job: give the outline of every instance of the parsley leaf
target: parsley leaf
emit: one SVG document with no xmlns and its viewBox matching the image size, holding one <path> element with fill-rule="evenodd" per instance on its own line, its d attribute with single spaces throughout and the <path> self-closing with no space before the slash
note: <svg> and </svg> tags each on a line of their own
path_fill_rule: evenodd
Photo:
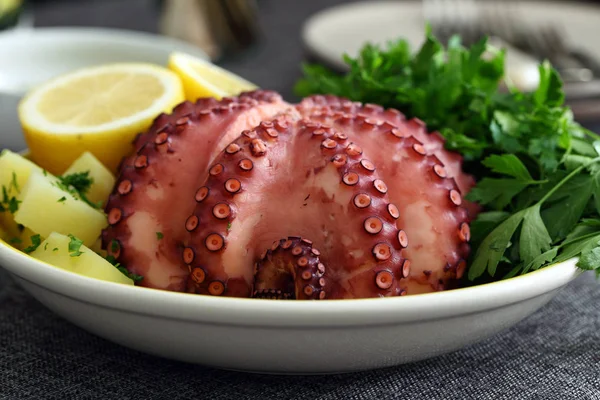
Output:
<svg viewBox="0 0 600 400">
<path fill-rule="evenodd" d="M 480 276 L 487 270 L 490 275 L 494 276 L 498 265 L 506 250 L 509 246 L 510 240 L 523 220 L 525 213 L 522 211 L 512 215 L 498 226 L 486 237 L 478 248 L 473 262 L 469 269 L 469 279 L 472 280 Z"/>
<path fill-rule="evenodd" d="M 144 277 L 140 275 L 134 274 L 128 271 L 126 268 L 116 261 L 115 257 L 111 255 L 106 256 L 106 260 L 114 266 L 122 273 L 126 276 L 131 279 L 135 282 L 139 282 L 143 280 Z"/>
<path fill-rule="evenodd" d="M 77 238 L 71 234 L 67 234 L 70 239 L 70 241 L 68 246 L 68 250 L 69 252 L 71 257 L 75 257 L 79 256 L 84 253 L 80 251 L 81 246 L 83 245 L 83 241 Z"/>
<path fill-rule="evenodd" d="M 164 236 L 162 232 L 156 232 L 156 236 L 158 240 L 164 239 L 163 238 Z"/>
<path fill-rule="evenodd" d="M 40 246 L 41 242 L 41 236 L 38 234 L 37 234 L 30 237 L 32 244 L 24 249 L 23 251 L 28 254 L 34 251 Z"/>
<path fill-rule="evenodd" d="M 584 174 L 575 177 L 561 188 L 548 202 L 554 204 L 543 211 L 542 215 L 550 233 L 553 239 L 564 239 L 574 227 L 580 219 L 592 195 L 594 177 Z"/>
<path fill-rule="evenodd" d="M 59 178 L 55 185 L 66 192 L 71 194 L 72 196 L 85 202 L 94 208 L 99 209 L 102 207 L 102 203 L 94 203 L 88 199 L 86 195 L 94 182 L 93 178 L 89 176 L 89 171 L 85 171 L 57 177 Z"/>
<path fill-rule="evenodd" d="M 438 131 L 445 139 L 445 148 L 460 153 L 464 160 L 463 169 L 476 178 L 476 186 L 463 195 L 469 201 L 477 202 L 484 210 L 471 223 L 471 251 L 467 276 L 469 280 L 508 278 L 580 255 L 580 263 L 589 270 L 595 262 L 599 274 L 598 254 L 600 227 L 590 221 L 600 222 L 600 137 L 582 127 L 574 120 L 572 111 L 566 106 L 561 77 L 548 61 L 538 66 L 540 81 L 535 92 L 522 92 L 514 88 L 504 77 L 505 50 L 491 47 L 485 37 L 470 47 L 463 46 L 459 37 L 454 35 L 444 47 L 427 26 L 425 40 L 420 48 L 413 51 L 405 39 L 388 42 L 385 46 L 366 44 L 354 58 L 344 54 L 347 72 L 339 74 L 321 64 L 303 64 L 303 77 L 295 84 L 296 95 L 330 94 L 365 103 L 373 103 L 400 110 L 408 118 L 416 117 L 426 122 L 429 131 Z"/>
<path fill-rule="evenodd" d="M 8 210 L 12 215 L 18 211 L 19 205 L 22 202 L 15 197 L 16 196 L 11 196 L 13 187 L 18 191 L 18 186 L 16 182 L 15 174 L 13 172 L 13 178 L 8 188 L 3 185 L 2 188 L 2 200 L 0 203 L 0 212 L 4 212 Z"/>
<path fill-rule="evenodd" d="M 502 155 L 492 155 L 483 160 L 482 164 L 487 167 L 494 173 L 507 175 L 513 178 L 483 178 L 476 187 L 471 190 L 466 197 L 468 200 L 476 202 L 482 205 L 490 205 L 493 209 L 500 210 L 504 209 L 513 199 L 517 195 L 530 185 L 541 183 L 534 180 L 521 160 L 513 154 L 504 154 Z"/>
<path fill-rule="evenodd" d="M 513 154 L 504 154 L 502 155 L 492 155 L 483 160 L 482 164 L 487 167 L 493 172 L 508 175 L 522 181 L 529 181 L 533 180 L 528 170 L 518 157 Z"/>
<path fill-rule="evenodd" d="M 585 270 L 594 270 L 600 268 L 600 242 L 596 242 L 596 247 L 590 249 L 586 249 L 586 251 L 582 252 L 581 256 L 577 264 L 578 267 Z"/>
<path fill-rule="evenodd" d="M 519 248 L 520 252 L 520 257 L 523 263 L 527 265 L 533 261 L 536 257 L 550 249 L 550 246 L 552 241 L 544 223 L 540 215 L 540 206 L 539 204 L 525 210 L 523 218 L 523 224 L 520 236 L 520 244 Z"/>
<path fill-rule="evenodd" d="M 59 178 L 62 183 L 67 186 L 71 187 L 78 192 L 84 194 L 88 192 L 90 188 L 94 181 L 93 178 L 89 177 L 89 171 L 85 171 L 62 176 Z"/>
</svg>

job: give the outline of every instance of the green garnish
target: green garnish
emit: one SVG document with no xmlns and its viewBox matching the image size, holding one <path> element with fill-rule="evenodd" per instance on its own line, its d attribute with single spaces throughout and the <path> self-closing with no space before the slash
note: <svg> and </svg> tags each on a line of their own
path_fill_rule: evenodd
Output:
<svg viewBox="0 0 600 400">
<path fill-rule="evenodd" d="M 17 237 L 14 237 L 9 240 L 9 243 L 14 244 L 18 244 L 22 243 L 22 240 L 21 239 Z"/>
<path fill-rule="evenodd" d="M 116 261 L 115 257 L 111 255 L 110 255 L 106 257 L 106 260 L 114 266 L 122 273 L 129 278 L 136 282 L 142 281 L 144 277 L 140 275 L 134 274 L 128 271 L 126 268 Z"/>
<path fill-rule="evenodd" d="M 48 243 L 45 243 L 44 250 L 45 251 L 46 251 L 48 247 Z"/>
<path fill-rule="evenodd" d="M 52 252 L 53 251 L 54 252 L 60 250 L 57 248 L 53 248 Z"/>
<path fill-rule="evenodd" d="M 41 242 L 41 236 L 38 234 L 37 234 L 30 237 L 32 244 L 24 249 L 23 251 L 28 254 L 34 251 L 40 246 Z"/>
<path fill-rule="evenodd" d="M 12 175 L 12 177 L 11 182 L 9 188 L 9 190 L 14 187 L 18 194 L 19 192 L 20 194 L 20 189 L 18 184 L 17 181 L 17 177 L 15 172 L 13 170 Z"/>
<path fill-rule="evenodd" d="M 83 244 L 83 241 L 77 238 L 71 234 L 67 234 L 70 239 L 70 241 L 68 246 L 68 250 L 69 252 L 71 257 L 75 257 L 79 256 L 84 253 L 79 251 L 81 250 L 80 249 Z"/>
<path fill-rule="evenodd" d="M 101 208 L 102 203 L 94 203 L 89 200 L 86 195 L 94 181 L 93 178 L 89 177 L 89 171 L 85 171 L 57 177 L 59 178 L 55 185 L 66 192 L 70 193 L 74 197 L 83 201 L 94 208 L 99 209 Z"/>
<path fill-rule="evenodd" d="M 68 199 L 64 196 L 60 198 L 57 202 L 64 202 Z"/>
<path fill-rule="evenodd" d="M 505 51 L 491 47 L 485 38 L 469 48 L 463 46 L 457 35 L 445 46 L 434 37 L 428 27 L 425 42 L 415 54 L 406 40 L 400 40 L 383 47 L 369 44 L 363 47 L 357 58 L 344 57 L 350 72 L 340 75 L 321 65 L 304 65 L 304 76 L 295 86 L 296 95 L 304 96 L 315 94 L 333 94 L 365 103 L 373 103 L 400 110 L 409 118 L 416 117 L 426 122 L 429 131 L 438 131 L 446 138 L 445 148 L 464 155 L 464 171 L 477 177 L 477 186 L 465 197 L 483 206 L 483 211 L 471 224 L 471 253 L 467 280 L 472 282 L 497 280 L 523 274 L 579 255 L 578 268 L 595 269 L 600 276 L 600 136 L 583 128 L 573 120 L 572 112 L 564 103 L 565 97 L 560 76 L 547 61 L 539 65 L 540 85 L 534 92 L 526 93 L 513 88 L 509 82 L 505 82 L 507 89 L 500 87 L 504 77 Z"/>
<path fill-rule="evenodd" d="M 231 222 L 228 222 L 227 226 L 226 230 L 227 228 L 227 232 L 228 232 L 230 231 L 232 226 Z"/>
<path fill-rule="evenodd" d="M 164 239 L 163 238 L 164 236 L 162 232 L 156 232 L 156 236 L 158 240 Z"/>
<path fill-rule="evenodd" d="M 89 178 L 89 171 L 85 171 L 62 176 L 59 179 L 64 185 L 72 187 L 75 190 L 80 193 L 87 193 L 93 183 L 93 178 Z"/>
<path fill-rule="evenodd" d="M 17 210 L 18 212 L 19 204 L 22 202 L 15 197 L 16 196 L 11 196 L 12 182 L 8 189 L 3 184 L 2 189 L 2 200 L 0 203 L 0 212 L 4 212 L 8 210 L 13 215 Z"/>
<path fill-rule="evenodd" d="M 114 238 L 111 242 L 111 252 L 114 253 L 118 251 L 119 247 L 119 244 Z"/>
</svg>

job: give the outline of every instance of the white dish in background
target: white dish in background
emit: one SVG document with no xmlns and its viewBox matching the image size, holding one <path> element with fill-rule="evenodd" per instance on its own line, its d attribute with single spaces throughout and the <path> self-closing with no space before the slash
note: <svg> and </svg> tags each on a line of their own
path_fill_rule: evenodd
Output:
<svg viewBox="0 0 600 400">
<path fill-rule="evenodd" d="M 6 147 L 16 151 L 23 150 L 26 146 L 22 136 L 17 114 L 17 105 L 22 96 L 33 87 L 58 75 L 83 67 L 114 62 L 147 62 L 166 66 L 169 54 L 174 51 L 179 51 L 206 59 L 205 53 L 194 45 L 178 40 L 159 35 L 124 30 L 95 28 L 62 27 L 56 28 L 17 29 L 0 33 L 0 47 L 2 54 L 0 65 L 0 119 L 2 126 L 0 133 L 0 148 Z"/>
<path fill-rule="evenodd" d="M 316 374 L 350 372 L 387 367 L 421 360 L 457 350 L 485 339 L 517 323 L 543 306 L 580 273 L 573 260 L 545 268 L 527 275 L 489 284 L 438 293 L 379 299 L 296 301 L 229 298 L 169 292 L 94 280 L 43 263 L 15 250 L 0 241 L 0 263 L 24 289 L 51 310 L 79 327 L 115 343 L 156 356 L 218 368 L 277 374 Z"/>
<path fill-rule="evenodd" d="M 320 11 L 307 20 L 302 31 L 303 42 L 308 51 L 327 64 L 341 70 L 348 69 L 341 56 L 346 53 L 354 58 L 366 42 L 383 45 L 388 41 L 403 38 L 407 40 L 413 49 L 417 49 L 424 42 L 425 22 L 422 9 L 422 1 L 371 1 L 353 2 L 336 6 Z M 567 43 L 575 44 L 600 61 L 600 43 L 597 39 L 600 22 L 600 7 L 571 1 L 518 1 L 513 8 L 518 7 L 520 17 L 535 27 L 553 21 L 564 32 Z M 506 74 L 521 90 L 530 90 L 538 86 L 539 78 L 536 60 L 498 40 L 495 44 L 507 46 Z M 480 2 L 483 7 L 493 7 L 496 1 Z"/>
</svg>

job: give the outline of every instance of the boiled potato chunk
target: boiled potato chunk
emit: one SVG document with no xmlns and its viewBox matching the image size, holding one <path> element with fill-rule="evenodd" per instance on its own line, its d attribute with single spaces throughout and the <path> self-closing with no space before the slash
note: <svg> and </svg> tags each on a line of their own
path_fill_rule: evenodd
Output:
<svg viewBox="0 0 600 400">
<path fill-rule="evenodd" d="M 96 204 L 99 202 L 106 203 L 115 183 L 115 178 L 111 172 L 90 152 L 84 152 L 78 159 L 74 161 L 70 167 L 62 175 L 67 175 L 84 172 L 89 172 L 88 176 L 94 180 L 86 196 L 90 201 Z"/>
<path fill-rule="evenodd" d="M 99 237 L 94 244 L 90 247 L 94 252 L 98 254 L 102 257 L 105 258 L 108 256 L 108 252 L 106 250 L 102 249 L 102 239 Z"/>
<path fill-rule="evenodd" d="M 12 246 L 20 250 L 23 250 L 32 244 L 31 237 L 37 234 L 30 229 L 25 227 L 19 227 L 17 223 L 14 220 L 12 214 L 4 212 L 0 214 L 0 229 L 3 233 L 0 234 L 3 239 Z"/>
<path fill-rule="evenodd" d="M 2 198 L 4 211 L 0 213 L 0 227 L 4 233 L 6 242 L 18 249 L 22 250 L 32 244 L 30 237 L 35 234 L 31 229 L 19 227 L 17 222 L 14 221 L 13 215 L 10 211 L 7 200 L 18 200 L 20 194 L 27 182 L 32 172 L 42 173 L 49 179 L 57 179 L 49 173 L 46 173 L 38 166 L 26 158 L 9 150 L 3 150 L 0 154 L 0 191 Z M 3 198 L 6 192 L 7 199 Z"/>
<path fill-rule="evenodd" d="M 42 168 L 20 155 L 9 150 L 5 149 L 0 154 L 0 189 L 3 185 L 8 192 L 9 195 L 17 195 L 19 190 L 25 185 L 32 171 L 43 172 Z"/>
<path fill-rule="evenodd" d="M 47 238 L 54 231 L 65 235 L 72 234 L 82 240 L 86 246 L 91 246 L 101 234 L 101 230 L 107 226 L 107 220 L 104 213 L 92 207 L 61 188 L 51 179 L 38 172 L 33 171 L 27 183 L 22 189 L 19 198 L 21 202 L 18 211 L 13 215 L 16 222 Z"/>
<path fill-rule="evenodd" d="M 37 259 L 57 267 L 85 276 L 106 281 L 131 285 L 134 284 L 133 280 L 127 277 L 105 259 L 95 253 L 83 244 L 78 250 L 81 254 L 73 256 L 74 253 L 69 250 L 70 237 L 56 232 L 51 232 L 46 240 L 45 240 L 29 255 Z"/>
</svg>

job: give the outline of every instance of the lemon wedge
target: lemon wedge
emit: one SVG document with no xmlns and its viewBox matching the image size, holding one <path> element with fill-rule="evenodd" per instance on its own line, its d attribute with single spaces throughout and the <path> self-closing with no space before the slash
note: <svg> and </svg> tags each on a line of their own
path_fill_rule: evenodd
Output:
<svg viewBox="0 0 600 400">
<path fill-rule="evenodd" d="M 154 118 L 162 112 L 170 112 L 173 107 L 185 99 L 181 81 L 176 74 L 166 68 L 144 63 L 119 63 L 84 68 L 55 78 L 34 89 L 26 95 L 19 105 L 19 116 L 32 161 L 54 174 L 61 174 L 84 152 L 89 151 L 108 168 L 114 171 L 122 158 L 131 152 L 131 143 L 137 134 L 148 129 Z"/>
<path fill-rule="evenodd" d="M 194 102 L 201 97 L 213 97 L 219 99 L 223 97 L 236 95 L 243 91 L 252 90 L 257 89 L 256 85 L 216 65 L 202 59 L 178 52 L 170 54 L 168 67 L 179 76 L 182 82 L 187 100 Z"/>
</svg>

